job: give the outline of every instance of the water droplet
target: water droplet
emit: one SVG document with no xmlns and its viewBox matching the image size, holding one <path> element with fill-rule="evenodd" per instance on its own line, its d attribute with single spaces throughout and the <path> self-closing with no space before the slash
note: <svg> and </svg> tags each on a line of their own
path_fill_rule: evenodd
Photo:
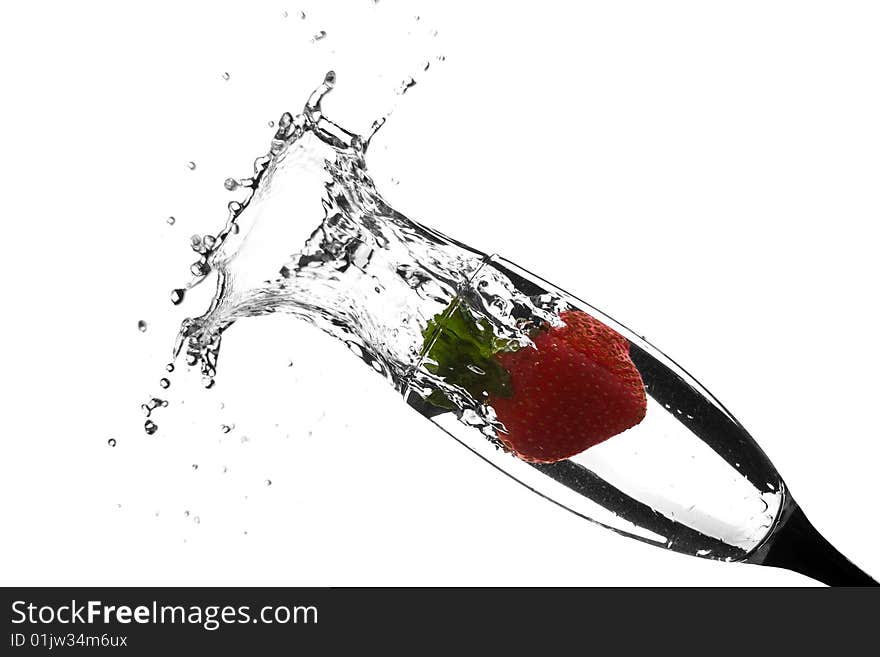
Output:
<svg viewBox="0 0 880 657">
<path fill-rule="evenodd" d="M 231 426 L 227 425 L 223 424 L 225 425 L 221 425 L 221 429 L 222 433 L 226 434 L 230 432 L 232 428 Z"/>
<path fill-rule="evenodd" d="M 228 472 L 228 468 L 227 466 L 223 466 L 222 469 L 222 473 L 224 473 L 224 474 Z"/>
<path fill-rule="evenodd" d="M 272 485 L 272 481 L 270 479 L 266 479 L 265 481 L 265 485 L 267 486 L 271 486 Z"/>
<path fill-rule="evenodd" d="M 180 305 L 184 301 L 185 295 L 185 290 L 180 288 L 179 288 L 172 291 L 171 296 L 171 300 L 172 304 L 176 305 Z"/>
<path fill-rule="evenodd" d="M 195 516 L 194 519 L 194 523 L 196 524 L 200 524 L 200 518 L 199 516 Z"/>
<path fill-rule="evenodd" d="M 396 92 L 400 95 L 404 94 L 410 89 L 416 85 L 416 81 L 411 77 L 406 77 L 401 83 Z"/>
<path fill-rule="evenodd" d="M 176 221 L 175 217 L 173 216 L 169 216 L 166 221 L 168 225 L 174 225 Z"/>
<path fill-rule="evenodd" d="M 304 11 L 300 11 L 299 14 L 301 19 L 304 20 L 306 19 L 306 14 Z"/>
<path fill-rule="evenodd" d="M 198 464 L 192 464 L 192 469 L 195 471 L 197 471 L 199 467 Z"/>
<path fill-rule="evenodd" d="M 195 170 L 196 166 L 196 163 L 193 161 L 189 161 L 186 166 L 191 170 Z"/>
<path fill-rule="evenodd" d="M 139 320 L 137 325 L 140 332 L 145 332 L 147 329 L 147 322 L 144 320 Z"/>
<path fill-rule="evenodd" d="M 224 72 L 222 75 L 222 79 L 227 82 L 230 78 L 230 74 L 228 72 Z"/>
<path fill-rule="evenodd" d="M 203 387 L 207 389 L 209 389 L 213 387 L 215 383 L 215 381 L 212 377 L 206 376 L 207 377 L 203 377 L 202 382 Z"/>
<path fill-rule="evenodd" d="M 268 122 L 268 126 L 271 128 L 275 127 L 275 122 L 271 120 L 269 121 Z"/>
<path fill-rule="evenodd" d="M 287 18 L 288 17 L 288 13 L 285 9 L 283 12 L 282 10 L 282 16 L 283 18 Z"/>
<path fill-rule="evenodd" d="M 190 511 L 189 510 L 185 510 L 184 512 L 184 516 L 187 517 L 191 516 L 190 515 Z"/>
<path fill-rule="evenodd" d="M 320 31 L 314 34 L 312 40 L 313 44 L 324 39 L 327 35 L 326 31 L 324 30 L 320 30 Z"/>
<path fill-rule="evenodd" d="M 426 60 L 425 60 L 422 65 L 423 70 L 426 71 L 430 68 L 430 61 Z"/>
<path fill-rule="evenodd" d="M 144 429 L 147 435 L 152 435 L 158 430 L 158 426 L 151 420 L 147 420 L 144 425 Z"/>
<path fill-rule="evenodd" d="M 167 378 L 161 378 L 159 384 L 161 388 L 165 389 L 169 388 L 170 384 L 170 380 Z"/>
<path fill-rule="evenodd" d="M 166 366 L 166 371 L 171 372 L 175 371 L 174 370 L 174 364 L 172 363 L 168 363 Z"/>
<path fill-rule="evenodd" d="M 240 442 L 243 444 L 249 442 L 250 440 L 248 436 L 242 435 L 240 439 Z"/>
<path fill-rule="evenodd" d="M 224 186 L 227 190 L 232 191 L 239 187 L 238 181 L 230 177 L 224 181 Z"/>
<path fill-rule="evenodd" d="M 112 438 L 110 438 L 107 442 L 107 444 L 111 447 L 115 447 L 117 443 L 116 439 Z"/>
</svg>

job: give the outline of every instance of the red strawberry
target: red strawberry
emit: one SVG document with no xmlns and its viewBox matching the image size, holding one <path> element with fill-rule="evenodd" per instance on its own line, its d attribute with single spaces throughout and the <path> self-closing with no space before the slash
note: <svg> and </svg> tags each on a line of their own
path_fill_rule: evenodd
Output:
<svg viewBox="0 0 880 657">
<path fill-rule="evenodd" d="M 532 337 L 535 347 L 497 353 L 494 358 L 510 373 L 510 389 L 507 395 L 491 395 L 489 401 L 508 433 L 500 435 L 502 442 L 520 458 L 531 462 L 550 463 L 573 456 L 641 422 L 646 412 L 646 394 L 640 374 L 630 359 L 628 340 L 583 311 L 567 311 L 559 315 L 566 325 L 542 331 Z"/>
</svg>

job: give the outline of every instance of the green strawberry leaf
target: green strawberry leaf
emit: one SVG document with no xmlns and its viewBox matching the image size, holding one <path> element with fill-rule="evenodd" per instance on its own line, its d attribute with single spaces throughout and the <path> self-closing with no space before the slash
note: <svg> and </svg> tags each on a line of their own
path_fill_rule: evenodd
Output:
<svg viewBox="0 0 880 657">
<path fill-rule="evenodd" d="M 426 369 L 433 374 L 440 376 L 447 382 L 463 388 L 476 400 L 483 401 L 489 396 L 508 397 L 512 394 L 509 374 L 494 357 L 497 352 L 511 350 L 511 342 L 495 336 L 488 321 L 484 318 L 476 320 L 466 308 L 458 304 L 450 313 L 448 309 L 431 319 L 423 332 L 426 342 L 435 338 L 427 353 Z M 439 407 L 457 411 L 457 407 L 443 392 L 434 390 L 426 400 Z"/>
</svg>

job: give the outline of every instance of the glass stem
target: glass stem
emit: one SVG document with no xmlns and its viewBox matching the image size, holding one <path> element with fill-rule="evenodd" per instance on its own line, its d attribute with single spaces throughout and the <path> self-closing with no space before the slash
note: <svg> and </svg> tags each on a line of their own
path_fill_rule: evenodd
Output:
<svg viewBox="0 0 880 657">
<path fill-rule="evenodd" d="M 879 586 L 876 581 L 850 561 L 828 542 L 809 521 L 795 500 L 791 500 L 776 528 L 768 540 L 744 561 L 748 563 L 784 568 L 807 576 L 830 586 L 841 587 Z"/>
</svg>

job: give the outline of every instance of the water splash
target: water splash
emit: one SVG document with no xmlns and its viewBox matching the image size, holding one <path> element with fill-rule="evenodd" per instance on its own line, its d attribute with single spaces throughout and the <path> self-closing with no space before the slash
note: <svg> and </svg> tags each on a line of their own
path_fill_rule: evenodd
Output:
<svg viewBox="0 0 880 657">
<path fill-rule="evenodd" d="M 186 353 L 186 363 L 198 366 L 207 386 L 213 385 L 223 332 L 241 318 L 283 313 L 303 319 L 339 339 L 400 392 L 414 391 L 425 397 L 438 390 L 456 405 L 463 422 L 485 429 L 486 436 L 495 441 L 498 427 L 490 407 L 467 391 L 426 370 L 425 359 L 432 323 L 464 298 L 499 338 L 523 346 L 532 344 L 527 332 L 539 321 L 557 325 L 561 301 L 551 294 L 528 298 L 495 270 L 484 270 L 477 291 L 470 283 L 483 267 L 486 257 L 404 216 L 385 202 L 370 176 L 366 162 L 370 142 L 385 119 L 375 122 L 366 137 L 349 131 L 326 117 L 321 103 L 337 82 L 332 70 L 310 97 L 300 115 L 282 114 L 267 154 L 256 159 L 252 177 L 238 181 L 249 194 L 243 201 L 230 203 L 227 222 L 215 237 L 193 235 L 190 246 L 202 257 L 191 268 L 194 277 L 187 290 L 213 277 L 216 291 L 205 314 L 184 320 L 173 354 Z M 174 292 L 181 303 L 185 293 L 182 287 Z"/>
</svg>

